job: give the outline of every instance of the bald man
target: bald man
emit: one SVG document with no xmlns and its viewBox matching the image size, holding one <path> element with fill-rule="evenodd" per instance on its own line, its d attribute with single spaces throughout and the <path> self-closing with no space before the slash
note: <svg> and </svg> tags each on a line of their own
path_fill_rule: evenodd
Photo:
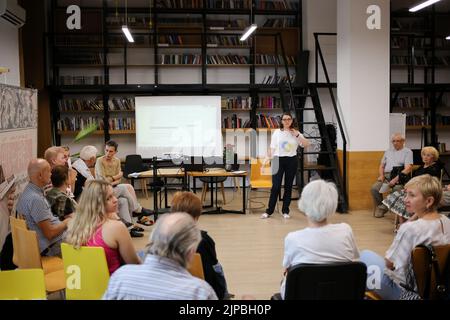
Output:
<svg viewBox="0 0 450 320">
<path fill-rule="evenodd" d="M 18 213 L 24 216 L 26 220 L 28 228 L 36 232 L 38 237 L 40 250 L 42 256 L 61 256 L 61 251 L 60 244 L 64 237 L 64 233 L 67 228 L 69 217 L 62 222 L 52 214 L 50 206 L 44 195 L 43 187 L 49 184 L 51 175 L 51 168 L 49 163 L 43 159 L 32 159 L 28 166 L 28 170 L 29 182 L 20 196 L 16 208 Z"/>
</svg>

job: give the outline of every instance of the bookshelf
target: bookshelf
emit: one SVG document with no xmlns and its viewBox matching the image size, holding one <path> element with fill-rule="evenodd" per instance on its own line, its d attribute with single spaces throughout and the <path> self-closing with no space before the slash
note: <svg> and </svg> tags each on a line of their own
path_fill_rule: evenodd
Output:
<svg viewBox="0 0 450 320">
<path fill-rule="evenodd" d="M 274 39 L 277 33 L 282 38 L 291 81 L 295 80 L 296 56 L 302 48 L 301 15 L 301 2 L 286 0 L 269 1 L 263 0 L 182 0 L 174 1 L 154 0 L 150 9 L 148 1 L 134 1 L 132 7 L 128 7 L 128 18 L 125 22 L 123 2 L 117 8 L 113 1 L 94 1 L 87 7 L 81 6 L 82 29 L 69 31 L 65 27 L 65 0 L 52 0 L 51 12 L 49 24 L 51 31 L 46 38 L 48 46 L 47 83 L 51 89 L 56 144 L 66 144 L 82 127 L 96 120 L 100 129 L 95 133 L 105 140 L 112 138 L 130 139 L 129 144 L 134 144 L 135 123 L 134 118 L 134 97 L 141 95 L 205 95 L 222 95 L 222 131 L 229 133 L 234 129 L 237 135 L 244 129 L 252 129 L 265 132 L 276 127 L 283 109 L 278 86 L 287 81 L 281 49 Z M 98 105 L 107 106 L 100 109 L 81 109 L 67 110 L 61 107 L 71 103 L 78 105 L 88 103 L 93 98 Z M 240 42 L 239 38 L 245 28 L 254 21 L 259 26 L 256 33 L 245 42 Z M 124 23 L 128 25 L 135 39 L 135 43 L 128 43 L 122 33 L 121 27 Z M 121 104 L 123 108 L 117 108 L 117 101 L 127 101 Z"/>
<path fill-rule="evenodd" d="M 406 124 L 408 145 L 414 148 L 419 148 L 426 145 L 432 145 L 439 147 L 440 143 L 448 143 L 450 139 L 450 99 L 449 85 L 450 81 L 450 42 L 444 38 L 450 33 L 448 22 L 450 14 L 430 8 L 414 14 L 409 13 L 405 10 L 395 10 L 391 14 L 391 112 L 406 113 Z"/>
</svg>

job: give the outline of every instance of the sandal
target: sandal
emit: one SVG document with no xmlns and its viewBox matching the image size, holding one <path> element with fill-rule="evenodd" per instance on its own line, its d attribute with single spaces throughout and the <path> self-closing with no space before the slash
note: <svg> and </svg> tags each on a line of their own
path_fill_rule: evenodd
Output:
<svg viewBox="0 0 450 320">
<path fill-rule="evenodd" d="M 152 226 L 154 223 L 154 221 L 153 221 L 147 217 L 143 216 L 142 217 L 138 219 L 137 223 L 140 224 L 144 225 L 145 226 Z"/>
</svg>

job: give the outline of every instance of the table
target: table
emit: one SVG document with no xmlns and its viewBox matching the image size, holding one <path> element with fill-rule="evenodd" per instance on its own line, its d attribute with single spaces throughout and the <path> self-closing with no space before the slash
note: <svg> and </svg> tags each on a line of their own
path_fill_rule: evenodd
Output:
<svg viewBox="0 0 450 320">
<path fill-rule="evenodd" d="M 224 169 L 216 168 L 211 168 L 206 171 L 201 172 L 193 171 L 188 172 L 188 176 L 193 177 L 193 181 L 194 193 L 196 189 L 196 178 L 203 177 L 242 177 L 242 184 L 243 200 L 242 211 L 222 209 L 224 208 L 217 206 L 217 185 L 215 192 L 216 195 L 215 200 L 215 205 L 216 209 L 211 211 L 207 211 L 203 213 L 233 213 L 246 214 L 246 178 L 248 174 L 246 171 L 228 172 Z M 214 202 L 214 198 L 213 194 L 214 194 L 212 186 L 213 182 L 211 182 L 211 207 Z"/>
</svg>

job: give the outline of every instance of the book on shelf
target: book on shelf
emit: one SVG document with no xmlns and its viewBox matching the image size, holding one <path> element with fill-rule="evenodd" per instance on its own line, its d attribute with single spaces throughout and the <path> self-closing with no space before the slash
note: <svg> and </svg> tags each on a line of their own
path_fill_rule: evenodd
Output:
<svg viewBox="0 0 450 320">
<path fill-rule="evenodd" d="M 103 77 L 104 76 L 60 76 L 59 79 L 59 84 L 62 85 L 100 85 L 104 84 Z"/>
<path fill-rule="evenodd" d="M 287 28 L 296 27 L 296 19 L 294 18 L 267 18 L 264 22 L 262 27 L 265 28 Z"/>
<path fill-rule="evenodd" d="M 104 126 L 103 119 L 99 117 L 65 117 L 60 119 L 57 123 L 57 127 L 58 131 L 77 131 L 82 130 L 95 124 L 98 125 L 98 130 L 103 130 Z"/>
<path fill-rule="evenodd" d="M 221 101 L 221 108 L 227 110 L 236 110 L 234 109 L 250 110 L 251 108 L 251 97 L 234 96 L 232 97 L 222 96 Z"/>
<path fill-rule="evenodd" d="M 93 100 L 77 99 L 73 98 L 75 99 L 63 99 L 58 101 L 58 105 L 59 109 L 61 112 L 68 111 L 102 111 L 104 110 L 103 101 L 97 99 Z"/>
<path fill-rule="evenodd" d="M 287 83 L 290 78 L 291 83 L 295 82 L 295 74 L 291 74 L 289 78 L 286 76 L 285 76 L 265 75 L 261 83 L 262 84 L 272 85 L 275 84 Z"/>
<path fill-rule="evenodd" d="M 135 109 L 135 102 L 134 98 L 113 98 L 108 101 L 108 104 L 109 110 L 114 111 L 134 111 Z"/>
</svg>

